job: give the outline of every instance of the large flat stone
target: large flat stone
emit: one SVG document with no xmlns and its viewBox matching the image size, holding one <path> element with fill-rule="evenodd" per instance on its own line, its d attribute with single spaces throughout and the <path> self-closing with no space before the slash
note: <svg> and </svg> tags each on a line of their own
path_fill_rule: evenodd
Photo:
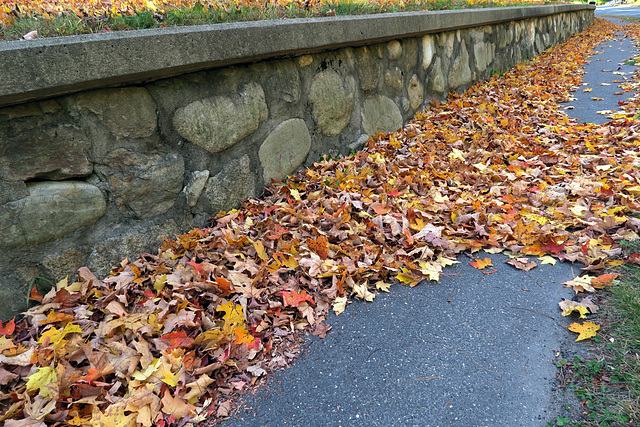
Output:
<svg viewBox="0 0 640 427">
<path fill-rule="evenodd" d="M 35 245 L 60 238 L 82 227 L 91 225 L 98 221 L 104 214 L 106 205 L 102 192 L 96 186 L 80 181 L 64 181 L 62 182 L 35 182 L 27 184 L 29 195 L 19 200 L 7 203 L 0 207 L 0 244 L 14 247 Z"/>
<path fill-rule="evenodd" d="M 156 131 L 157 126 L 156 103 L 145 88 L 137 87 L 104 89 L 82 93 L 76 96 L 72 103 L 75 108 L 88 111 L 96 115 L 107 129 L 118 138 L 142 138 L 150 136 Z"/>
<path fill-rule="evenodd" d="M 469 61 L 469 57 L 465 42 L 463 39 L 460 45 L 460 51 L 449 70 L 448 75 L 448 82 L 450 89 L 456 89 L 467 84 L 471 83 L 472 76 Z"/>
<path fill-rule="evenodd" d="M 240 93 L 227 96 L 217 96 L 193 102 L 177 110 L 173 119 L 174 127 L 182 137 L 214 154 L 225 150 L 258 129 L 260 123 L 268 118 L 268 111 L 262 87 L 256 83 L 251 83 L 242 87 Z"/>
<path fill-rule="evenodd" d="M 171 208 L 182 189 L 184 178 L 184 160 L 179 154 L 154 152 L 144 153 L 134 152 L 123 148 L 115 150 L 107 155 L 102 165 L 96 165 L 96 171 L 102 180 L 108 183 L 111 196 L 124 216 L 142 219 L 162 214 Z"/>
<path fill-rule="evenodd" d="M 0 130 L 0 178 L 9 181 L 22 181 L 36 178 L 58 180 L 90 175 L 93 169 L 93 164 L 88 160 L 86 152 L 90 146 L 90 142 L 82 129 L 71 125 L 53 125 L 39 126 L 35 123 L 28 122 L 17 124 L 11 124 Z"/>
<path fill-rule="evenodd" d="M 390 98 L 381 95 L 369 97 L 365 100 L 362 114 L 363 118 L 363 129 L 366 134 L 372 136 L 379 132 L 385 133 L 394 132 L 403 126 L 402 115 L 397 105 Z"/>
<path fill-rule="evenodd" d="M 205 210 L 210 213 L 215 214 L 221 211 L 227 211 L 238 207 L 241 202 L 250 197 L 254 196 L 255 188 L 255 177 L 251 169 L 250 161 L 249 157 L 245 155 L 228 163 L 220 172 L 208 180 L 205 188 L 200 197 L 200 202 Z"/>
<path fill-rule="evenodd" d="M 355 80 L 349 76 L 344 79 L 335 71 L 331 70 L 327 70 L 319 73 L 314 78 L 310 88 L 309 99 L 313 106 L 313 115 L 322 133 L 328 136 L 337 136 L 344 130 L 351 120 L 351 114 L 354 108 L 355 86 Z"/>
<path fill-rule="evenodd" d="M 268 185 L 272 179 L 277 181 L 281 180 L 294 171 L 305 161 L 311 147 L 311 137 L 308 129 L 305 123 L 302 119 L 290 119 L 280 124 L 270 133 L 261 146 L 259 150 L 259 156 L 263 169 L 264 184 Z"/>
</svg>

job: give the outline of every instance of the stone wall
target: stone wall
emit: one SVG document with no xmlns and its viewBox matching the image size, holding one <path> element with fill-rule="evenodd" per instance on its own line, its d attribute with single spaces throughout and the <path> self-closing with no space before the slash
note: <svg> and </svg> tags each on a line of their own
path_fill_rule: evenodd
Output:
<svg viewBox="0 0 640 427">
<path fill-rule="evenodd" d="M 203 224 L 209 215 L 236 207 L 243 199 L 260 194 L 263 185 L 282 179 L 327 154 L 347 153 L 361 147 L 371 134 L 396 131 L 431 99 L 444 99 L 449 91 L 460 91 L 490 76 L 492 70 L 506 70 L 519 60 L 531 57 L 589 26 L 593 19 L 593 10 L 578 11 L 430 34 L 361 46 L 206 70 L 132 86 L 96 89 L 0 108 L 0 318 L 6 318 L 26 308 L 27 283 L 37 275 L 57 281 L 85 264 L 99 276 L 109 273 L 110 266 L 127 256 L 135 257 L 141 251 L 157 251 L 161 239 Z"/>
</svg>

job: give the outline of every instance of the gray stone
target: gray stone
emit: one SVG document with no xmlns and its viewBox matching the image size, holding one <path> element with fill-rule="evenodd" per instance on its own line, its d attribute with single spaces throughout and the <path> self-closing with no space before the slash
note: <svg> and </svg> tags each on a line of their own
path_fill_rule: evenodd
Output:
<svg viewBox="0 0 640 427">
<path fill-rule="evenodd" d="M 91 225 L 98 221 L 104 214 L 106 206 L 105 200 L 101 192 L 96 186 L 80 181 L 64 181 L 62 182 L 35 182 L 27 184 L 29 196 L 3 205 L 0 209 L 0 244 L 13 247 L 34 245 L 60 238 L 82 227 Z"/>
<path fill-rule="evenodd" d="M 409 82 L 407 90 L 411 107 L 414 111 L 421 107 L 424 100 L 424 88 L 420 81 L 415 73 L 411 78 Z"/>
<path fill-rule="evenodd" d="M 248 156 L 245 155 L 240 158 L 234 160 L 229 163 L 217 174 L 209 179 L 203 192 L 200 198 L 200 205 L 208 212 L 212 214 L 216 214 L 221 211 L 227 211 L 238 207 L 241 202 L 255 194 L 255 176 L 251 169 L 250 160 Z"/>
<path fill-rule="evenodd" d="M 258 129 L 260 123 L 268 118 L 268 110 L 263 89 L 258 83 L 250 83 L 242 87 L 240 94 L 235 93 L 229 96 L 217 96 L 193 102 L 177 110 L 173 119 L 174 127 L 182 137 L 214 154 L 222 151 L 232 146 Z"/>
<path fill-rule="evenodd" d="M 184 189 L 186 200 L 188 206 L 193 207 L 197 204 L 198 199 L 206 184 L 210 174 L 209 170 L 204 170 L 202 171 L 194 171 L 191 175 L 191 177 Z"/>
<path fill-rule="evenodd" d="M 437 57 L 433 67 L 433 71 L 431 72 L 434 74 L 427 79 L 430 79 L 429 89 L 436 93 L 443 94 L 446 88 L 446 84 L 441 64 L 441 58 Z"/>
<path fill-rule="evenodd" d="M 264 184 L 268 185 L 272 179 L 278 181 L 283 179 L 297 169 L 305 160 L 311 148 L 311 137 L 305 122 L 301 119 L 291 119 L 281 123 L 270 133 L 261 146 L 259 150 L 259 157 L 263 170 Z"/>
<path fill-rule="evenodd" d="M 402 115 L 397 105 L 390 99 L 384 96 L 378 96 L 369 97 L 365 100 L 362 113 L 363 119 L 363 129 L 366 134 L 372 136 L 379 132 L 385 133 L 394 132 L 403 126 Z"/>
<path fill-rule="evenodd" d="M 419 52 L 418 39 L 413 37 L 402 40 L 402 60 L 403 70 L 407 73 L 416 69 L 418 65 L 418 50 Z"/>
<path fill-rule="evenodd" d="M 427 70 L 431 64 L 432 60 L 435 53 L 434 35 L 427 35 L 422 37 L 422 66 L 423 70 Z"/>
<path fill-rule="evenodd" d="M 399 60 L 402 54 L 402 46 L 400 42 L 396 40 L 393 40 L 387 44 L 387 49 L 390 61 L 391 60 Z"/>
<path fill-rule="evenodd" d="M 75 274 L 79 268 L 86 265 L 87 253 L 76 248 L 71 248 L 57 255 L 50 255 L 45 257 L 42 262 L 47 271 L 47 276 L 51 278 L 55 282 L 63 279 L 69 275 L 70 283 L 75 279 Z"/>
<path fill-rule="evenodd" d="M 96 171 L 101 180 L 109 184 L 109 191 L 117 206 L 124 216 L 142 219 L 160 215 L 170 209 L 182 189 L 184 177 L 184 160 L 180 155 L 172 153 L 167 154 L 158 152 L 140 153 L 121 148 L 114 150 L 105 157 L 104 164 L 96 165 Z"/>
<path fill-rule="evenodd" d="M 125 88 L 103 89 L 82 93 L 76 96 L 72 103 L 76 109 L 89 111 L 97 116 L 105 127 L 118 138 L 142 138 L 150 136 L 156 131 L 157 125 L 156 104 L 146 89 L 141 87 L 129 87 Z"/>
<path fill-rule="evenodd" d="M 0 206 L 6 203 L 22 199 L 28 196 L 29 194 L 25 183 L 21 181 L 19 182 L 14 182 L 0 181 Z"/>
<path fill-rule="evenodd" d="M 355 87 L 355 80 L 350 76 L 343 80 L 341 76 L 335 71 L 331 70 L 325 70 L 316 75 L 311 85 L 309 99 L 313 106 L 313 116 L 321 131 L 324 135 L 331 136 L 337 136 L 346 128 L 350 121 L 354 107 Z"/>
<path fill-rule="evenodd" d="M 11 181 L 21 181 L 36 178 L 58 180 L 90 175 L 93 169 L 93 165 L 88 159 L 86 153 L 90 146 L 90 142 L 84 132 L 79 128 L 69 125 L 57 125 L 39 126 L 31 124 L 35 127 L 29 128 L 18 125 L 7 130 L 8 135 L 2 136 L 0 131 L 0 179 Z"/>
<path fill-rule="evenodd" d="M 292 60 L 279 60 L 281 61 L 264 62 L 260 62 L 250 67 L 250 72 L 261 77 L 263 84 L 262 86 L 265 93 L 265 99 L 269 99 L 269 111 L 272 119 L 279 117 L 290 117 L 290 113 L 286 109 L 292 104 L 296 104 L 300 99 L 301 90 L 299 72 L 295 64 Z"/>
<path fill-rule="evenodd" d="M 386 71 L 385 76 L 385 83 L 386 85 L 395 89 L 402 89 L 403 85 L 403 74 L 402 70 L 397 67 L 394 67 Z"/>
<path fill-rule="evenodd" d="M 444 47 L 444 51 L 447 58 L 451 58 L 453 54 L 455 41 L 455 33 L 450 32 L 448 33 L 444 33 L 439 35 L 439 39 L 438 41 L 439 45 L 442 43 L 441 47 Z"/>
<path fill-rule="evenodd" d="M 377 89 L 382 71 L 382 62 L 372 56 L 372 48 L 365 46 L 355 50 L 355 55 L 358 72 L 358 76 L 361 89 L 366 91 Z"/>
<path fill-rule="evenodd" d="M 474 54 L 476 70 L 480 72 L 484 72 L 492 62 L 494 58 L 495 54 L 495 45 L 490 42 L 477 42 L 474 47 Z"/>
<path fill-rule="evenodd" d="M 35 116 L 41 116 L 47 114 L 53 114 L 60 111 L 60 106 L 55 100 L 46 100 L 39 102 L 33 102 L 6 108 L 0 109 L 0 122 L 19 118 Z"/>
<path fill-rule="evenodd" d="M 363 148 L 366 142 L 370 139 L 370 135 L 363 134 L 354 142 L 348 145 L 348 148 L 352 150 L 359 150 Z"/>
<path fill-rule="evenodd" d="M 133 228 L 116 228 L 113 233 L 114 237 L 106 238 L 94 245 L 92 250 L 87 259 L 87 267 L 98 277 L 102 277 L 108 274 L 112 266 L 117 265 L 126 257 L 135 258 L 143 252 L 157 253 L 163 238 L 175 238 L 175 234 L 179 233 L 179 227 L 174 220 L 169 220 L 164 223 L 159 225 L 153 225 L 141 226 Z"/>
<path fill-rule="evenodd" d="M 471 72 L 469 64 L 469 57 L 464 40 L 460 46 L 460 51 L 458 56 L 454 61 L 448 72 L 448 84 L 451 89 L 456 89 L 464 85 L 471 83 Z"/>
</svg>

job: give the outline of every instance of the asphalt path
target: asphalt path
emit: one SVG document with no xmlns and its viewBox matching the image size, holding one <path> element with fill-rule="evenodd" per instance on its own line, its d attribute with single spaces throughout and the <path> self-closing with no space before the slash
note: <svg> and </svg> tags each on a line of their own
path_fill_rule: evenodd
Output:
<svg viewBox="0 0 640 427">
<path fill-rule="evenodd" d="M 583 85 L 574 94 L 575 100 L 565 104 L 567 114 L 581 122 L 602 124 L 610 121 L 607 111 L 614 112 L 620 109 L 620 103 L 631 97 L 634 93 L 615 94 L 623 91 L 620 87 L 622 82 L 632 79 L 636 66 L 630 61 L 637 53 L 637 49 L 629 38 L 621 35 L 598 46 L 589 61 L 584 67 Z M 623 21 L 605 17 L 619 23 Z M 640 13 L 640 8 L 629 8 L 636 10 Z M 614 7 L 616 12 L 622 8 Z"/>
<path fill-rule="evenodd" d="M 568 408 L 580 408 L 575 396 L 558 390 L 554 360 L 559 357 L 586 356 L 587 345 L 574 343 L 575 336 L 565 328 L 576 319 L 562 318 L 558 305 L 562 298 L 571 298 L 573 293 L 561 284 L 580 274 L 580 266 L 559 262 L 555 265 L 539 265 L 527 273 L 506 264 L 506 255 L 474 254 L 493 259 L 494 269 L 477 270 L 469 265 L 470 256 L 460 255 L 459 264 L 446 268 L 439 283 L 429 282 L 413 288 L 394 284 L 389 294 L 379 294 L 373 303 L 355 302 L 340 316 L 331 315 L 327 321 L 333 328 L 324 339 L 309 337 L 303 355 L 289 368 L 270 375 L 265 385 L 246 397 L 240 408 L 223 426 L 496 426 L 544 426 L 548 422 L 554 425 L 558 416 L 566 416 Z M 617 84 L 612 81 L 632 77 L 601 69 L 630 73 L 623 63 L 632 56 L 634 48 L 627 39 L 620 37 L 615 41 L 604 43 L 586 67 L 585 88 L 593 88 L 591 92 L 578 91 L 573 106 L 567 113 L 580 121 L 603 123 L 609 119 L 595 111 L 618 108 Z M 597 8 L 597 14 L 609 13 L 609 8 Z M 615 7 L 616 13 L 627 8 Z M 605 99 L 593 102 L 592 97 Z"/>
<path fill-rule="evenodd" d="M 607 5 L 597 6 L 594 14 L 598 17 L 602 17 L 605 15 L 611 15 L 633 17 L 640 17 L 640 7 L 633 6 L 627 5 L 621 4 L 623 5 Z"/>
<path fill-rule="evenodd" d="M 579 267 L 568 264 L 541 265 L 526 273 L 507 264 L 505 255 L 475 255 L 481 257 L 490 256 L 495 267 L 481 271 L 470 266 L 468 257 L 460 256 L 460 263 L 446 269 L 439 283 L 423 284 L 414 288 L 398 285 L 392 286 L 391 293 L 378 295 L 373 303 L 355 302 L 343 314 L 327 319 L 334 329 L 323 339 L 312 337 L 306 345 L 306 352 L 290 368 L 272 375 L 266 386 L 253 395 L 249 395 L 238 413 L 223 425 L 244 426 L 453 426 L 494 426 L 498 425 L 541 426 L 556 419 L 562 412 L 562 403 L 578 406 L 574 396 L 560 394 L 555 380 L 556 368 L 552 362 L 560 350 L 569 358 L 582 348 L 573 344 L 574 336 L 565 329 L 571 321 L 560 316 L 558 305 L 562 297 L 569 298 L 574 293 L 561 284 L 580 272 Z"/>
</svg>

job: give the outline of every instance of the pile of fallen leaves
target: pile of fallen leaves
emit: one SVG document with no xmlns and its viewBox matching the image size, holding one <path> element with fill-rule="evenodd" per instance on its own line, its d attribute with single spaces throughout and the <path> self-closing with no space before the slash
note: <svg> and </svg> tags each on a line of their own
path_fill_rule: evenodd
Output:
<svg viewBox="0 0 640 427">
<path fill-rule="evenodd" d="M 269 187 L 264 198 L 245 202 L 240 209 L 213 218 L 210 228 L 198 229 L 164 242 L 157 254 L 144 254 L 134 261 L 126 260 L 102 281 L 82 267 L 75 283 L 61 282 L 46 295 L 32 294 L 41 304 L 29 310 L 23 319 L 0 326 L 0 420 L 7 426 L 69 425 L 165 426 L 227 417 L 232 395 L 253 385 L 264 373 L 288 364 L 297 351 L 289 344 L 308 327 L 321 336 L 330 328 L 322 322 L 331 308 L 340 314 L 353 297 L 372 302 L 378 291 L 387 291 L 393 282 L 414 286 L 425 280 L 437 281 L 444 268 L 454 262 L 457 253 L 509 251 L 514 267 L 526 270 L 556 259 L 581 262 L 588 273 L 566 283 L 581 295 L 609 285 L 615 276 L 599 274 L 604 267 L 621 263 L 620 240 L 638 240 L 637 197 L 640 192 L 639 126 L 633 102 L 615 120 L 605 125 L 577 124 L 565 116 L 561 105 L 580 84 L 580 67 L 594 47 L 621 29 L 603 20 L 585 32 L 534 59 L 442 103 L 435 102 L 401 131 L 371 139 L 365 150 L 348 157 L 321 161 L 285 183 Z M 561 302 L 565 315 L 575 311 L 583 316 L 595 310 L 589 299 Z M 577 324 L 587 337 L 596 326 Z"/>
</svg>

